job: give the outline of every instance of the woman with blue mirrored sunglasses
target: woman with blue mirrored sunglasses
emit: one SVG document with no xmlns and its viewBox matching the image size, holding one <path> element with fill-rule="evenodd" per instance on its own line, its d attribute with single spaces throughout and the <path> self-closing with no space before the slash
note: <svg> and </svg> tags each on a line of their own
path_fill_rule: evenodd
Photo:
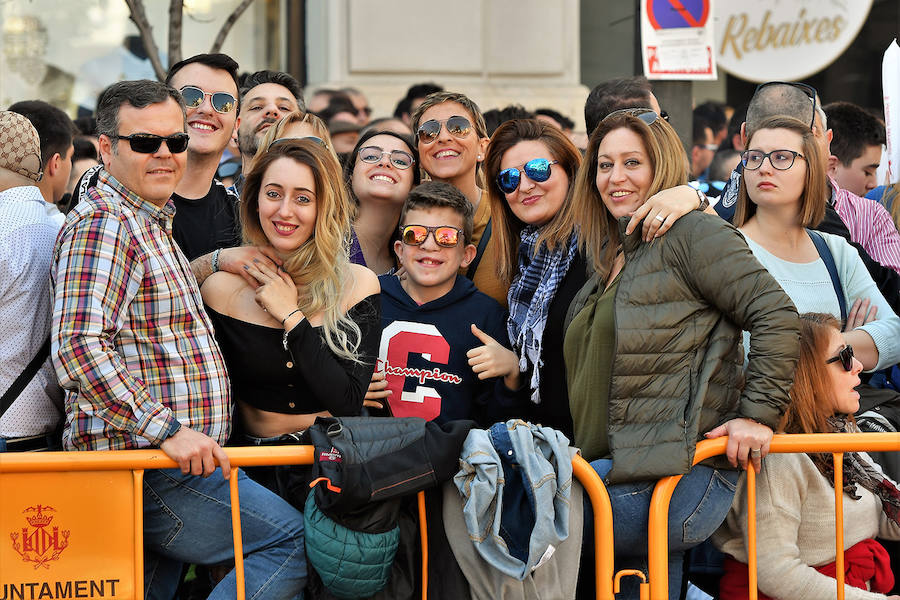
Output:
<svg viewBox="0 0 900 600">
<path fill-rule="evenodd" d="M 532 119 L 518 119 L 501 124 L 492 137 L 485 161 L 488 196 L 492 211 L 492 238 L 498 246 L 497 269 L 500 284 L 506 289 L 511 313 L 508 323 L 508 333 L 518 356 L 523 386 L 528 396 L 536 395 L 541 402 L 526 402 L 527 418 L 560 430 L 571 436 L 572 429 L 561 350 L 562 324 L 571 296 L 569 292 L 578 289 L 587 279 L 587 266 L 583 256 L 577 252 L 575 233 L 566 227 L 558 227 L 568 195 L 581 161 L 580 153 L 562 131 L 552 125 Z"/>
<path fill-rule="evenodd" d="M 523 173 L 530 179 L 535 182 L 545 182 L 551 177 L 551 165 L 558 164 L 558 160 L 551 160 L 544 158 L 535 158 L 525 163 L 521 169 L 513 167 L 504 169 L 497 175 L 497 182 L 499 189 L 506 194 L 510 194 L 518 188 L 521 180 L 521 174 Z"/>
</svg>

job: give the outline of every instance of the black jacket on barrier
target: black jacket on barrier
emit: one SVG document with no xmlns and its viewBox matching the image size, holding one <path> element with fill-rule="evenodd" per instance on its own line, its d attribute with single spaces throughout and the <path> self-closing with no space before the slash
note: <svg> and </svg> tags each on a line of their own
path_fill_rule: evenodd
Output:
<svg viewBox="0 0 900 600">
<path fill-rule="evenodd" d="M 421 595 L 421 553 L 417 520 L 416 492 L 435 488 L 456 475 L 462 445 L 470 429 L 477 425 L 472 421 L 451 421 L 441 425 L 418 418 L 341 417 L 319 417 L 308 432 L 314 448 L 313 477 L 316 503 L 324 514 L 347 529 L 368 533 L 381 533 L 400 527 L 399 546 L 386 587 L 370 598 L 385 599 L 412 599 Z M 455 563 L 443 532 L 439 501 L 436 509 L 428 508 L 429 572 L 429 598 L 465 598 L 469 596 L 468 585 Z M 333 597 L 315 576 L 310 576 L 310 597 L 320 600 L 329 600 Z M 336 560 L 328 569 L 333 577 L 336 569 L 347 568 Z M 441 500 L 438 492 L 429 503 Z"/>
</svg>

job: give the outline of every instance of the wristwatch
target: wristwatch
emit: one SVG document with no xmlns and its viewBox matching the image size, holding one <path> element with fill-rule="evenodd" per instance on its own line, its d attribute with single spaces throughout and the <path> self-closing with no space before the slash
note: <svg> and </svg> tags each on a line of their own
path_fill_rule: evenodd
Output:
<svg viewBox="0 0 900 600">
<path fill-rule="evenodd" d="M 700 200 L 700 204 L 696 210 L 704 211 L 710 206 L 709 200 L 707 197 L 700 189 L 694 188 L 691 186 L 697 194 Z"/>
</svg>

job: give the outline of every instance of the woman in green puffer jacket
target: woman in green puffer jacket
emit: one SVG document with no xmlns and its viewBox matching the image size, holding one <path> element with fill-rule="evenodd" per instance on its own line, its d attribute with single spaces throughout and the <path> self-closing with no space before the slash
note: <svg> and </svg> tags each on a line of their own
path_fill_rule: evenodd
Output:
<svg viewBox="0 0 900 600">
<path fill-rule="evenodd" d="M 657 479 L 683 473 L 669 509 L 669 596 L 679 597 L 683 551 L 710 536 L 728 513 L 738 476 L 737 466 L 759 469 L 776 425 L 789 400 L 788 393 L 798 354 L 797 311 L 780 287 L 753 256 L 738 231 L 717 217 L 694 211 L 675 222 L 665 236 L 646 245 L 637 234 L 625 235 L 628 216 L 659 190 L 686 182 L 688 161 L 672 126 L 649 109 L 627 109 L 609 114 L 592 134 L 585 159 L 576 178 L 571 207 L 580 229 L 579 244 L 596 271 L 569 309 L 564 352 L 576 444 L 608 484 L 614 514 L 617 568 L 646 568 L 646 537 L 649 503 Z M 727 458 L 692 466 L 695 444 L 701 439 L 729 435 Z M 753 343 L 744 383 L 741 330 L 751 331 Z M 638 598 L 636 588 L 624 596 Z"/>
</svg>

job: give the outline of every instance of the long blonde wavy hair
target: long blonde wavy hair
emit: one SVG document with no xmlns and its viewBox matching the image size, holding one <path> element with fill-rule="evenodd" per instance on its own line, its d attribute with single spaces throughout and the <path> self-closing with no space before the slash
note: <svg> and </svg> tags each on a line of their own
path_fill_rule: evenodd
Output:
<svg viewBox="0 0 900 600">
<path fill-rule="evenodd" d="M 262 230 L 259 218 L 259 197 L 265 172 L 277 160 L 287 158 L 309 167 L 314 177 L 317 213 L 313 235 L 290 255 L 284 258 L 283 268 L 292 278 L 298 289 L 298 307 L 307 315 L 322 314 L 324 338 L 328 346 L 337 356 L 359 362 L 358 349 L 361 339 L 360 327 L 342 310 L 342 300 L 346 286 L 350 284 L 348 243 L 350 231 L 351 203 L 342 182 L 340 165 L 332 153 L 315 140 L 292 139 L 277 143 L 263 154 L 257 156 L 248 175 L 242 193 L 241 214 L 244 242 L 255 245 L 268 245 L 269 241 Z"/>
</svg>

